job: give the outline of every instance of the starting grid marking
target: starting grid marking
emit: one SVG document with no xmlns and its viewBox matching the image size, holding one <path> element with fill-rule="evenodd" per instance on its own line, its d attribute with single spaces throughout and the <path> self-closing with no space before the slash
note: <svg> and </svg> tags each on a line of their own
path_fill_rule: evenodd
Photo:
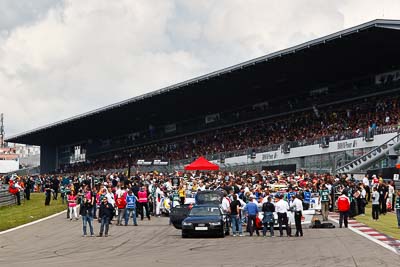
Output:
<svg viewBox="0 0 400 267">
<path fill-rule="evenodd" d="M 400 254 L 400 240 L 391 237 L 379 232 L 379 231 L 355 220 L 349 220 L 348 223 L 348 228 L 354 232 L 365 237 L 370 240 L 394 252 L 398 254 Z M 336 213 L 330 213 L 329 218 L 336 223 L 339 223 L 339 215 Z"/>
</svg>

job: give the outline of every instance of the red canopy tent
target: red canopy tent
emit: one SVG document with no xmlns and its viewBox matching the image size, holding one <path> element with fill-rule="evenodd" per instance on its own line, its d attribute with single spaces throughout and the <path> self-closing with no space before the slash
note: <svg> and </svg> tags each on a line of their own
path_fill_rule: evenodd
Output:
<svg viewBox="0 0 400 267">
<path fill-rule="evenodd" d="M 206 159 L 204 157 L 200 157 L 190 164 L 186 166 L 185 165 L 185 170 L 219 170 L 219 166 L 210 162 Z"/>
</svg>

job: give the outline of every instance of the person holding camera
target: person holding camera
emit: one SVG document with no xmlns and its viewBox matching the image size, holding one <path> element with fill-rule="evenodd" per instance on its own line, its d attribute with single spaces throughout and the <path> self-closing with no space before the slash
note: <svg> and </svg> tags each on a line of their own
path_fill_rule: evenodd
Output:
<svg viewBox="0 0 400 267">
<path fill-rule="evenodd" d="M 83 235 L 81 236 L 86 237 L 87 235 L 87 224 L 89 224 L 90 236 L 92 237 L 94 236 L 93 223 L 93 203 L 91 198 L 86 196 L 85 196 L 80 207 L 80 215 L 82 216 L 83 228 Z"/>
</svg>

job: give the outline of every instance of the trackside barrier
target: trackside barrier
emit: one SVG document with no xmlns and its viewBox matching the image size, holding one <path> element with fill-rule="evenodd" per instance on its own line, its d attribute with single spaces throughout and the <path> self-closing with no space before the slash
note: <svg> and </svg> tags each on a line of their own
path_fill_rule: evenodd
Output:
<svg viewBox="0 0 400 267">
<path fill-rule="evenodd" d="M 9 193 L 8 190 L 8 186 L 2 185 L 0 188 L 0 207 L 7 206 L 15 205 L 16 203 L 16 199 L 15 195 Z M 21 197 L 21 201 L 23 200 L 24 196 L 23 192 L 24 191 L 20 192 Z"/>
</svg>

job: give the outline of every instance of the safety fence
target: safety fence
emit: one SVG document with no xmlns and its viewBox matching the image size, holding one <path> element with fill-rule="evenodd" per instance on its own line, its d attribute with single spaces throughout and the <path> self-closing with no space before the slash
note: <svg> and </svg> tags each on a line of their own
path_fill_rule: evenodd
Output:
<svg viewBox="0 0 400 267">
<path fill-rule="evenodd" d="M 0 207 L 14 205 L 17 203 L 15 195 L 9 193 L 8 189 L 8 185 L 1 185 L 0 183 Z M 23 200 L 24 196 L 23 192 L 20 193 L 21 197 L 21 200 Z"/>
</svg>

